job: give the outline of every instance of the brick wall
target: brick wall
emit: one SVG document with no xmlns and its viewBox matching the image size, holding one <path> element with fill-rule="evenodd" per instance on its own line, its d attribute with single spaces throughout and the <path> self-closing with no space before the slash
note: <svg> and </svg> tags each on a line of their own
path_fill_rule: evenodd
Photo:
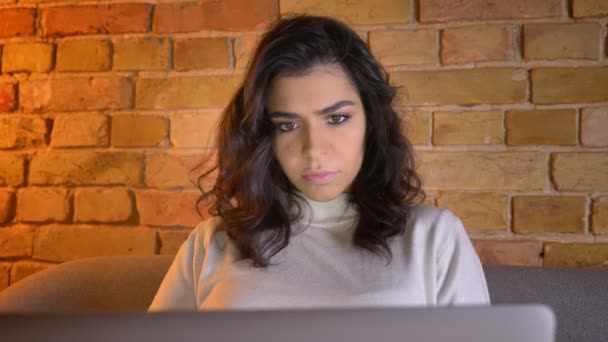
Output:
<svg viewBox="0 0 608 342">
<path fill-rule="evenodd" d="M 608 267 L 608 65 L 607 46 L 608 2 L 600 0 L 485 0 L 453 1 L 447 0 L 321 1 L 317 0 L 125 1 L 0 0 L 0 289 L 52 264 L 87 256 L 172 254 L 199 219 L 193 207 L 198 193 L 188 180 L 188 172 L 197 162 L 213 134 L 212 126 L 243 74 L 250 50 L 266 25 L 286 12 L 305 12 L 337 16 L 355 27 L 390 73 L 390 81 L 407 89 L 399 104 L 409 121 L 405 130 L 416 145 L 429 198 L 426 203 L 450 209 L 462 218 L 484 262 L 535 266 Z"/>
</svg>

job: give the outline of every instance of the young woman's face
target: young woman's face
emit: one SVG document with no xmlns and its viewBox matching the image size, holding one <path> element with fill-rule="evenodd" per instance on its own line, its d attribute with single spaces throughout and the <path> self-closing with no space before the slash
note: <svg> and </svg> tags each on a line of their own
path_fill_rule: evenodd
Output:
<svg viewBox="0 0 608 342">
<path fill-rule="evenodd" d="M 270 117 L 276 129 L 276 134 L 273 145 L 274 152 L 283 171 L 294 186 L 308 197 L 316 201 L 329 201 L 347 191 L 360 169 L 363 161 L 366 124 L 363 106 L 356 90 L 341 67 L 337 65 L 324 65 L 315 67 L 305 74 L 296 76 L 279 76 L 271 83 L 269 97 L 269 109 Z"/>
</svg>

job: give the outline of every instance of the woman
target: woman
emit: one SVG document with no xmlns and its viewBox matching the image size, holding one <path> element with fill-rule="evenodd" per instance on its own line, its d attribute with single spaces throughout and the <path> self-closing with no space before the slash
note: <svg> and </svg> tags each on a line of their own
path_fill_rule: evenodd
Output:
<svg viewBox="0 0 608 342">
<path fill-rule="evenodd" d="M 270 308 L 374 306 L 410 306 L 464 304 L 488 304 L 489 298 L 482 267 L 460 220 L 447 210 L 415 204 L 424 198 L 421 182 L 415 170 L 412 147 L 400 131 L 400 119 L 391 105 L 397 91 L 388 84 L 386 73 L 356 33 L 340 22 L 326 17 L 299 16 L 280 20 L 262 38 L 251 61 L 243 83 L 224 112 L 217 140 L 217 179 L 213 188 L 200 198 L 210 200 L 212 218 L 197 226 L 179 250 L 149 310 L 210 310 Z"/>
</svg>

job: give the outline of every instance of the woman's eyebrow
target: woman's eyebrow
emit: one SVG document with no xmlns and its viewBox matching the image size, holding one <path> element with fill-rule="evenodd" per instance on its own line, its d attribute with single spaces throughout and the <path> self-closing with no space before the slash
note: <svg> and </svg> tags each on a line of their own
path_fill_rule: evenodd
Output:
<svg viewBox="0 0 608 342">
<path fill-rule="evenodd" d="M 349 100 L 341 100 L 325 108 L 315 112 L 315 113 L 320 114 L 326 114 L 334 112 L 342 107 L 350 105 L 354 105 L 354 102 Z M 298 114 L 287 112 L 277 111 L 270 113 L 270 118 L 285 118 L 292 119 L 299 118 Z"/>
</svg>

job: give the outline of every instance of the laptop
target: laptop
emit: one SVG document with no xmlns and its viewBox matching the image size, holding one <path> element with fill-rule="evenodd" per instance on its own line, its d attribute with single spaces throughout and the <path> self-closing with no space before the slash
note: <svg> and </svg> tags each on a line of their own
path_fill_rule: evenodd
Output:
<svg viewBox="0 0 608 342">
<path fill-rule="evenodd" d="M 74 342 L 78 341 L 95 342 L 165 342 L 172 341 L 189 342 L 200 341 L 211 342 L 252 341 L 275 342 L 442 342 L 554 342 L 556 324 L 555 317 L 551 309 L 543 305 L 517 305 L 455 307 L 335 309 L 315 309 L 248 311 L 189 312 L 135 314 L 56 315 L 8 314 L 0 315 L 0 333 L 2 341 L 13 342 Z"/>
</svg>

